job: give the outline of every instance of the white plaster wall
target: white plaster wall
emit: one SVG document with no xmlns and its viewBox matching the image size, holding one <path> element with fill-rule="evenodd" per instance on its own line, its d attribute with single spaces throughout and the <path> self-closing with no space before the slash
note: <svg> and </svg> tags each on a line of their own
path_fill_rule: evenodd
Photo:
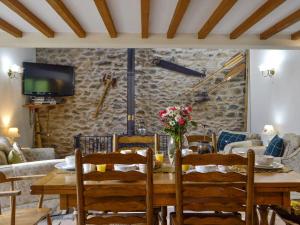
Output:
<svg viewBox="0 0 300 225">
<path fill-rule="evenodd" d="M 265 124 L 271 124 L 278 130 L 280 134 L 291 132 L 300 134 L 300 50 L 250 50 L 250 81 L 249 110 L 250 124 L 249 131 L 257 133 L 261 133 L 262 129 Z M 271 79 L 269 78 L 263 77 L 259 69 L 262 64 L 268 67 L 274 67 L 276 71 L 275 77 Z"/>
<path fill-rule="evenodd" d="M 21 66 L 23 61 L 35 62 L 36 57 L 36 53 L 35 49 L 6 48 L 0 48 L 0 127 L 2 132 L 8 127 L 18 127 L 21 136 L 17 141 L 23 146 L 32 146 L 32 127 L 30 127 L 29 118 L 29 114 L 28 109 L 21 107 L 25 102 L 25 98 L 22 94 L 22 80 L 20 76 L 18 79 L 10 79 L 7 74 L 7 71 L 10 65 L 16 64 Z"/>
</svg>

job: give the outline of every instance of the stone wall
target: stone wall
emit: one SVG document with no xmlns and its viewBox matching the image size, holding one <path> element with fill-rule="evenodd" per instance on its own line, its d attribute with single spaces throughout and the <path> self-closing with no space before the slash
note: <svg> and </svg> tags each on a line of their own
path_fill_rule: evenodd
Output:
<svg viewBox="0 0 300 225">
<path fill-rule="evenodd" d="M 158 111 L 168 106 L 176 104 L 187 104 L 193 106 L 193 116 L 196 121 L 208 125 L 205 129 L 200 126 L 192 130 L 191 133 L 205 133 L 216 132 L 221 129 L 240 130 L 244 129 L 245 94 L 245 71 L 233 79 L 215 93 L 209 95 L 209 101 L 203 102 L 198 102 L 195 96 L 198 92 L 194 94 L 181 95 L 200 79 L 196 77 L 188 76 L 157 67 L 152 64 L 153 59 L 160 58 L 179 64 L 198 71 L 204 71 L 208 74 L 215 72 L 225 62 L 235 54 L 245 50 L 231 49 L 227 50 L 209 49 L 136 49 L 136 114 L 137 123 L 143 119 L 148 131 L 160 133 L 162 129 L 157 116 Z M 62 155 L 73 150 L 73 136 L 81 133 L 85 135 L 102 135 L 126 132 L 126 91 L 127 49 L 37 49 L 36 62 L 56 64 L 73 65 L 76 69 L 76 81 L 75 96 L 66 98 L 65 104 L 58 106 L 50 112 L 49 137 L 44 139 L 45 145 L 56 145 L 58 153 Z M 102 81 L 103 73 L 112 72 L 117 79 L 117 87 L 111 90 L 105 101 L 103 109 L 97 118 L 93 117 L 98 100 L 104 88 Z M 201 92 L 222 80 L 226 71 L 221 72 L 200 89 Z M 46 127 L 46 113 L 42 112 L 41 116 L 42 126 Z"/>
</svg>

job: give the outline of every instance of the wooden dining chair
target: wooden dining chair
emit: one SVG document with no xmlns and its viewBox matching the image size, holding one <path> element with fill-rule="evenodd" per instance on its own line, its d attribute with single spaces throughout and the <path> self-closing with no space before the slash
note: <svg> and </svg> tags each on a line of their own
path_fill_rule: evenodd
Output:
<svg viewBox="0 0 300 225">
<path fill-rule="evenodd" d="M 213 132 L 211 136 L 205 135 L 187 135 L 186 137 L 188 142 L 189 148 L 193 150 L 193 151 L 197 151 L 199 143 L 207 143 L 211 145 L 212 152 L 216 152 L 216 136 Z"/>
<path fill-rule="evenodd" d="M 142 149 L 145 149 L 145 146 L 152 147 L 154 148 L 154 152 L 158 152 L 160 149 L 160 139 L 158 134 L 141 136 L 137 135 L 129 136 L 119 136 L 115 134 L 113 136 L 113 152 L 118 152 L 123 149 L 129 149 L 135 151 Z M 167 207 L 163 206 L 160 210 L 161 212 L 161 216 L 159 217 L 161 221 L 162 225 L 166 225 L 167 223 L 166 216 L 167 218 Z M 156 208 L 155 211 L 157 210 Z"/>
<path fill-rule="evenodd" d="M 176 151 L 176 212 L 171 214 L 171 223 L 177 225 L 189 224 L 206 225 L 210 224 L 235 225 L 252 225 L 253 220 L 254 196 L 254 152 L 250 150 L 247 158 L 238 155 L 202 154 L 195 154 L 182 157 L 180 151 Z M 237 165 L 242 166 L 246 166 L 246 174 L 234 172 L 200 172 L 194 171 L 186 173 L 182 173 L 182 165 L 197 165 L 220 165 L 228 167 Z M 245 220 L 241 220 L 241 216 L 238 212 L 245 212 Z M 186 211 L 194 211 L 192 214 Z"/>
<path fill-rule="evenodd" d="M 155 152 L 159 151 L 160 140 L 159 139 L 159 135 L 156 134 L 152 135 L 148 135 L 142 136 L 138 135 L 128 136 L 121 136 L 114 134 L 113 137 L 113 152 L 118 152 L 122 149 L 127 149 L 136 150 L 148 148 L 154 148 Z"/>
<path fill-rule="evenodd" d="M 47 220 L 47 224 L 50 225 L 52 224 L 50 213 L 51 209 L 46 208 L 42 208 L 43 194 L 40 198 L 37 208 L 32 208 L 16 209 L 16 196 L 21 195 L 21 191 L 15 189 L 15 182 L 18 181 L 31 179 L 40 178 L 44 176 L 44 175 L 21 176 L 17 177 L 6 177 L 4 173 L 0 172 L 0 183 L 11 183 L 11 190 L 7 191 L 0 192 L 0 197 L 10 197 L 10 211 L 2 213 L 0 209 L 0 225 L 35 225 L 42 220 L 46 218 Z"/>
<path fill-rule="evenodd" d="M 77 195 L 78 217 L 78 225 L 95 224 L 143 224 L 152 225 L 155 217 L 153 211 L 153 154 L 151 149 L 148 149 L 146 157 L 134 153 L 128 154 L 113 153 L 103 154 L 99 153 L 82 156 L 81 150 L 76 150 Z M 118 171 L 110 171 L 102 172 L 94 171 L 83 174 L 83 164 L 146 164 L 146 173 L 135 171 L 124 172 Z M 90 211 L 99 212 L 92 216 L 87 216 Z M 125 181 L 128 185 L 124 186 L 119 183 Z"/>
</svg>

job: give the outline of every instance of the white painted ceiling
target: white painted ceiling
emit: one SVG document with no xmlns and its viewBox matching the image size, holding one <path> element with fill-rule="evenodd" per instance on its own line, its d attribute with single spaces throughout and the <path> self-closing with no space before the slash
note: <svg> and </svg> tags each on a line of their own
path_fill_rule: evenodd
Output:
<svg viewBox="0 0 300 225">
<path fill-rule="evenodd" d="M 116 28 L 119 33 L 141 33 L 140 5 L 140 0 L 107 0 Z M 212 13 L 222 0 L 192 0 L 180 25 L 177 33 L 183 33 L 196 34 Z M 62 0 L 88 33 L 107 33 L 106 29 L 98 12 L 94 4 L 93 0 Z M 238 25 L 261 5 L 266 1 L 264 0 L 239 0 L 229 12 L 213 30 L 210 34 L 221 34 L 228 35 Z M 149 33 L 154 33 L 165 34 L 167 31 L 176 6 L 177 0 L 151 0 L 150 20 Z M 48 4 L 45 0 L 20 0 L 23 4 L 57 33 L 73 33 L 69 27 L 56 13 Z M 271 26 L 291 13 L 300 8 L 300 0 L 288 0 L 245 33 L 247 34 L 258 34 Z M 33 33 L 38 31 L 15 13 L 6 7 L 4 4 L 0 3 L 0 17 L 4 19 L 24 32 Z M 300 21 L 292 26 L 284 30 L 280 34 L 288 34 L 300 30 Z"/>
</svg>

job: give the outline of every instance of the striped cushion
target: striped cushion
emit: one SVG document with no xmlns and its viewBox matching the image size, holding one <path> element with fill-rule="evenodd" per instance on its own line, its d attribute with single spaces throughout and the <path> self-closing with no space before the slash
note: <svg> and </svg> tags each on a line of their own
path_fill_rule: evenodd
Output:
<svg viewBox="0 0 300 225">
<path fill-rule="evenodd" d="M 242 134 L 238 134 L 234 133 L 226 132 L 223 131 L 220 135 L 218 139 L 217 147 L 218 151 L 223 151 L 226 145 L 235 142 L 244 141 L 246 139 L 246 135 Z"/>
<path fill-rule="evenodd" d="M 281 157 L 283 155 L 284 151 L 284 143 L 283 139 L 276 135 L 271 141 L 268 146 L 264 154 L 265 155 L 270 155 L 276 157 Z"/>
</svg>

